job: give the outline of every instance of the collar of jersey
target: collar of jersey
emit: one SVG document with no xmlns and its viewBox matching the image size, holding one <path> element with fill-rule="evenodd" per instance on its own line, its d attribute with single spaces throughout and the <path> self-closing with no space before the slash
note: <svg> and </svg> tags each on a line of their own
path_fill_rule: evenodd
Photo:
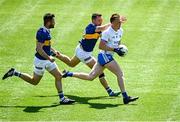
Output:
<svg viewBox="0 0 180 122">
<path fill-rule="evenodd" d="M 115 32 L 113 33 L 118 33 L 119 29 L 120 30 L 119 28 L 116 32 L 112 27 L 111 25 L 110 27 L 111 31 Z"/>
<path fill-rule="evenodd" d="M 49 29 L 44 26 L 41 28 L 43 28 L 49 32 L 50 34 L 50 29 Z"/>
<path fill-rule="evenodd" d="M 98 25 L 95 25 L 92 21 L 91 23 L 92 25 L 96 26 Z"/>
</svg>

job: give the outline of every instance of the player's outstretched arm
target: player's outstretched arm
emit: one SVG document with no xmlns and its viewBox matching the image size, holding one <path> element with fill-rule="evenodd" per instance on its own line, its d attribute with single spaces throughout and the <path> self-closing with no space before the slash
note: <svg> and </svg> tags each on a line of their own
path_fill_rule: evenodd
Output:
<svg viewBox="0 0 180 122">
<path fill-rule="evenodd" d="M 53 53 L 57 55 L 57 53 L 58 51 L 51 47 L 51 51 L 53 51 Z"/>
<path fill-rule="evenodd" d="M 54 50 L 54 52 L 52 48 L 51 52 L 51 56 L 54 56 L 55 57 L 66 64 L 71 67 L 75 67 L 79 62 L 80 64 L 80 60 L 75 56 L 74 56 L 71 58 L 63 54 L 58 51 Z"/>
<path fill-rule="evenodd" d="M 101 26 L 97 26 L 95 32 L 101 32 L 105 30 L 110 26 L 111 26 L 111 23 L 109 23 Z"/>
</svg>

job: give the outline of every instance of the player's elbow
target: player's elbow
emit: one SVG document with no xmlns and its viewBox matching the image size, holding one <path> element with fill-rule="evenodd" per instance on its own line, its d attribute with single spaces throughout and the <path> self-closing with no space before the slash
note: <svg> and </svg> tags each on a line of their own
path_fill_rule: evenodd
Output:
<svg viewBox="0 0 180 122">
<path fill-rule="evenodd" d="M 70 63 L 69 62 L 68 66 L 72 67 L 72 68 L 76 66 L 76 64 Z"/>
<path fill-rule="evenodd" d="M 33 82 L 32 85 L 36 86 L 37 84 L 38 86 L 38 82 Z"/>
<path fill-rule="evenodd" d="M 33 82 L 31 84 L 35 86 L 38 85 L 39 81 L 39 80 L 32 79 Z"/>
<path fill-rule="evenodd" d="M 65 61 L 62 62 L 66 63 L 69 67 L 75 67 L 77 65 L 69 59 Z M 61 60 L 61 59 L 60 58 L 60 60 Z"/>
</svg>

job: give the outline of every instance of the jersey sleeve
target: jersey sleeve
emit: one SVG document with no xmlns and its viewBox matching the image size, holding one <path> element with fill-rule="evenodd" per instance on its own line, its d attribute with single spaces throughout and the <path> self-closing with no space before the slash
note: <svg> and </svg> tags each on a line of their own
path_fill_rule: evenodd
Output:
<svg viewBox="0 0 180 122">
<path fill-rule="evenodd" d="M 86 34 L 91 34 L 95 33 L 96 27 L 95 25 L 91 24 L 89 24 L 86 28 Z"/>
<path fill-rule="evenodd" d="M 109 36 L 107 32 L 106 31 L 102 33 L 101 40 L 102 41 L 108 42 L 109 38 Z"/>
<path fill-rule="evenodd" d="M 39 30 L 36 35 L 36 40 L 39 42 L 44 43 L 45 39 L 45 33 L 41 30 Z"/>
</svg>

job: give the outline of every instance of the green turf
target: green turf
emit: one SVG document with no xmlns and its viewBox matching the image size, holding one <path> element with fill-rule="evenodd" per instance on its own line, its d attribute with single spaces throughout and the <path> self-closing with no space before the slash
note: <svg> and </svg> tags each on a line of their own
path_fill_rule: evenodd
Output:
<svg viewBox="0 0 180 122">
<path fill-rule="evenodd" d="M 32 74 L 33 68 L 33 62 L 35 46 L 35 35 L 36 31 L 42 24 L 42 15 L 47 12 L 53 12 L 56 16 L 56 26 L 52 33 L 54 42 L 53 46 L 60 51 L 69 56 L 73 56 L 75 48 L 82 35 L 83 29 L 90 21 L 91 13 L 96 12 L 102 13 L 104 18 L 104 23 L 108 23 L 111 13 L 119 13 L 127 16 L 128 21 L 124 26 L 124 32 L 123 43 L 127 45 L 130 53 L 124 58 L 115 57 L 124 71 L 126 79 L 126 88 L 130 95 L 137 95 L 141 98 L 136 102 L 127 106 L 122 104 L 122 97 L 116 98 L 109 98 L 97 79 L 93 81 L 86 81 L 70 78 L 63 80 L 63 86 L 66 96 L 76 99 L 77 103 L 73 105 L 66 106 L 58 105 L 58 99 L 54 85 L 54 78 L 47 72 L 38 86 L 32 86 L 15 77 L 4 81 L 0 80 L 0 120 L 89 120 L 102 120 L 106 121 L 121 120 L 138 120 L 136 121 L 151 120 L 165 121 L 172 120 L 180 120 L 180 39 L 180 0 L 89 0 L 4 0 L 0 0 L 0 77 L 9 67 L 14 67 L 21 71 Z M 62 70 L 66 68 L 73 71 L 80 71 L 89 72 L 90 70 L 82 63 L 74 68 L 70 68 L 61 62 L 57 61 L 58 66 Z M 105 73 L 110 85 L 113 89 L 118 90 L 116 77 L 106 70 Z M 93 55 L 96 57 L 99 49 L 96 47 Z"/>
</svg>

